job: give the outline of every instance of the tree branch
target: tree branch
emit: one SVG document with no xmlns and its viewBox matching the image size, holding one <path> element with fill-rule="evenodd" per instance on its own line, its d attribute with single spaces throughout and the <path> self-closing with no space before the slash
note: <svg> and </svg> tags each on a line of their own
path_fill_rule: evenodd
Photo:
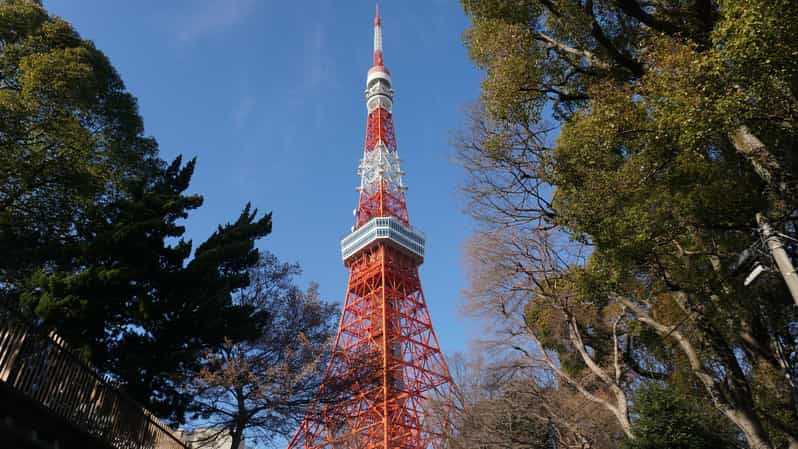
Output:
<svg viewBox="0 0 798 449">
<path fill-rule="evenodd" d="M 590 67 L 605 71 L 608 71 L 612 69 L 611 65 L 601 60 L 593 53 L 587 50 L 575 48 L 567 45 L 544 33 L 540 32 L 536 34 L 536 39 L 542 42 L 546 43 L 547 47 L 554 50 L 562 55 L 571 56 L 576 56 L 580 60 L 584 60 Z"/>
</svg>

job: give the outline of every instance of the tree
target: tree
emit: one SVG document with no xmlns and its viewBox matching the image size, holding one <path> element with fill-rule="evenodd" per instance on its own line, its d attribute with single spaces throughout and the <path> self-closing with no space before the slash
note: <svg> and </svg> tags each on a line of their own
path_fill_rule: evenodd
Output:
<svg viewBox="0 0 798 449">
<path fill-rule="evenodd" d="M 560 243 L 548 232 L 541 230 L 534 231 L 506 228 L 478 234 L 469 244 L 467 253 L 471 287 L 466 292 L 467 310 L 471 313 L 491 320 L 494 334 L 490 344 L 495 347 L 512 349 L 516 353 L 513 357 L 516 364 L 545 371 L 592 403 L 599 405 L 614 417 L 622 433 L 632 438 L 629 404 L 634 384 L 639 382 L 645 370 L 626 370 L 624 358 L 631 330 L 618 307 L 599 311 L 575 298 L 575 280 L 570 270 L 572 260 L 580 260 L 583 245 Z M 644 349 L 633 354 L 646 358 Z"/>
<path fill-rule="evenodd" d="M 709 401 L 742 432 L 751 448 L 798 447 L 796 392 L 796 312 L 779 277 L 770 277 L 747 289 L 732 268 L 740 253 L 751 245 L 756 213 L 765 213 L 787 233 L 795 229 L 796 61 L 797 4 L 785 1 L 724 1 L 463 0 L 473 24 L 465 39 L 473 60 L 486 71 L 481 104 L 475 111 L 472 132 L 461 141 L 461 159 L 469 174 L 470 210 L 485 226 L 475 240 L 472 303 L 499 318 L 506 340 L 558 374 L 558 378 L 613 413 L 629 438 L 635 439 L 628 405 L 642 380 L 669 381 L 685 374 L 698 381 Z"/>
<path fill-rule="evenodd" d="M 238 302 L 265 316 L 261 323 L 264 332 L 257 338 L 238 342 L 227 341 L 221 348 L 206 352 L 201 370 L 189 389 L 195 400 L 192 409 L 202 425 L 216 430 L 207 434 L 206 440 L 212 441 L 224 433 L 231 437 L 231 449 L 236 449 L 245 438 L 268 442 L 276 436 L 288 437 L 318 398 L 324 368 L 332 350 L 331 342 L 335 335 L 337 310 L 335 306 L 320 299 L 316 285 L 312 285 L 304 292 L 295 285 L 295 277 L 301 273 L 298 265 L 282 263 L 272 254 L 266 252 L 251 273 L 251 285 L 238 296 Z"/>
<path fill-rule="evenodd" d="M 482 448 L 552 449 L 552 443 L 556 441 L 557 447 L 587 449 L 609 449 L 617 447 L 617 437 L 619 433 L 611 415 L 599 406 L 591 404 L 567 386 L 561 387 L 541 370 L 531 370 L 511 359 L 488 363 L 480 355 L 469 359 L 459 356 L 452 360 L 453 375 L 459 388 L 454 403 L 453 424 L 448 426 L 446 446 L 453 449 Z M 439 419 L 437 414 L 431 418 Z"/>
<path fill-rule="evenodd" d="M 681 395 L 677 389 L 650 383 L 640 389 L 636 395 L 634 407 L 637 415 L 634 424 L 634 432 L 637 438 L 624 445 L 628 449 L 730 449 L 739 447 L 734 434 L 724 427 L 725 423 L 720 421 L 717 413 L 707 415 L 705 408 Z"/>
<path fill-rule="evenodd" d="M 235 340 L 256 335 L 251 309 L 232 303 L 233 293 L 249 284 L 248 271 L 259 259 L 253 242 L 271 232 L 270 214 L 261 216 L 247 204 L 236 221 L 221 226 L 192 253 L 192 243 L 183 239 L 185 228 L 180 222 L 203 203 L 200 195 L 186 194 L 196 161 L 183 162 L 180 157 L 169 163 L 159 158 L 156 140 L 145 135 L 135 100 L 107 58 L 91 42 L 81 38 L 65 20 L 48 15 L 39 2 L 30 0 L 0 0 L 0 252 L 0 286 L 4 300 L 35 316 L 81 350 L 86 359 L 117 380 L 133 396 L 159 415 L 180 422 L 190 398 L 178 390 L 181 383 L 194 368 L 200 351 L 223 344 L 226 337 Z"/>
</svg>

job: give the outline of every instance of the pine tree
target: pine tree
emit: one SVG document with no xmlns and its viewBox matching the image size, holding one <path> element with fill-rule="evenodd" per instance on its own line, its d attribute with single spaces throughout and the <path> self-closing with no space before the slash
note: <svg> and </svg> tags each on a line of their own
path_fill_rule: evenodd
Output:
<svg viewBox="0 0 798 449">
<path fill-rule="evenodd" d="M 256 317 L 249 308 L 233 304 L 232 294 L 249 284 L 248 271 L 260 257 L 253 243 L 271 231 L 271 219 L 247 205 L 237 219 L 221 227 L 192 253 L 192 243 L 182 238 L 186 230 L 180 222 L 203 203 L 200 195 L 186 194 L 196 162 L 183 163 L 180 157 L 169 163 L 159 158 L 156 140 L 145 136 L 137 105 L 108 59 L 89 41 L 82 39 L 68 22 L 48 14 L 39 2 L 28 0 L 0 0 L 0 255 L 0 284 L 3 300 L 37 317 L 82 351 L 86 359 L 118 380 L 128 392 L 158 414 L 180 422 L 190 398 L 178 388 L 195 367 L 199 352 L 224 342 L 257 335 Z"/>
</svg>

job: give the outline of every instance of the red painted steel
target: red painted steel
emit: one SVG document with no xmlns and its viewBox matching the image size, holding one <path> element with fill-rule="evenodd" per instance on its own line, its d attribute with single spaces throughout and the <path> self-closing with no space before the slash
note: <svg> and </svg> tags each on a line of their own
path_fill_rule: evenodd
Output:
<svg viewBox="0 0 798 449">
<path fill-rule="evenodd" d="M 375 244 L 365 248 L 345 262 L 350 274 L 342 316 L 333 351 L 316 407 L 306 418 L 289 444 L 288 449 L 352 448 L 363 449 L 424 449 L 442 447 L 442 434 L 430 425 L 430 406 L 443 407 L 434 413 L 446 414 L 452 387 L 451 377 L 433 329 L 419 277 L 419 258 L 381 239 Z M 409 221 L 404 191 L 382 180 L 372 195 L 361 192 L 356 217 L 356 227 L 360 227 L 374 217 L 392 216 L 409 225 Z M 373 151 L 380 142 L 392 153 L 397 149 L 391 112 L 379 107 L 368 115 L 365 153 Z M 382 65 L 382 52 L 374 60 Z M 378 17 L 374 26 L 381 26 Z"/>
<path fill-rule="evenodd" d="M 451 379 L 432 326 L 418 275 L 418 260 L 385 244 L 378 244 L 362 252 L 349 261 L 350 279 L 339 331 L 323 388 L 344 387 L 342 396 L 337 392 L 331 396 L 345 398 L 340 402 L 330 399 L 307 417 L 288 447 L 293 448 L 425 449 L 441 447 L 442 436 L 438 430 L 425 426 L 425 418 L 433 400 L 440 400 L 444 405 L 450 393 Z"/>
</svg>

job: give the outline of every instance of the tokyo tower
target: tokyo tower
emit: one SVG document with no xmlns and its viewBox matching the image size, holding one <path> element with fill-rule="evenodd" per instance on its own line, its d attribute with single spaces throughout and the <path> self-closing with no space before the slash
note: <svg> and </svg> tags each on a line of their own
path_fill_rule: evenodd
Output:
<svg viewBox="0 0 798 449">
<path fill-rule="evenodd" d="M 338 400 L 332 401 L 319 400 L 315 408 L 305 419 L 289 444 L 288 449 L 344 448 L 361 449 L 424 449 L 441 447 L 442 434 L 430 426 L 431 418 L 446 414 L 448 399 L 453 387 L 450 374 L 433 329 L 419 277 L 419 267 L 424 258 L 425 236 L 410 225 L 392 117 L 393 93 L 391 76 L 383 61 L 381 20 L 378 7 L 374 23 L 374 46 L 373 65 L 368 72 L 365 93 L 368 113 L 364 153 L 358 169 L 360 177 L 359 199 L 352 231 L 341 242 L 343 263 L 349 269 L 349 280 L 339 329 L 319 397 L 324 397 L 333 389 Z M 444 404 L 435 413 L 429 408 L 434 404 Z"/>
</svg>

